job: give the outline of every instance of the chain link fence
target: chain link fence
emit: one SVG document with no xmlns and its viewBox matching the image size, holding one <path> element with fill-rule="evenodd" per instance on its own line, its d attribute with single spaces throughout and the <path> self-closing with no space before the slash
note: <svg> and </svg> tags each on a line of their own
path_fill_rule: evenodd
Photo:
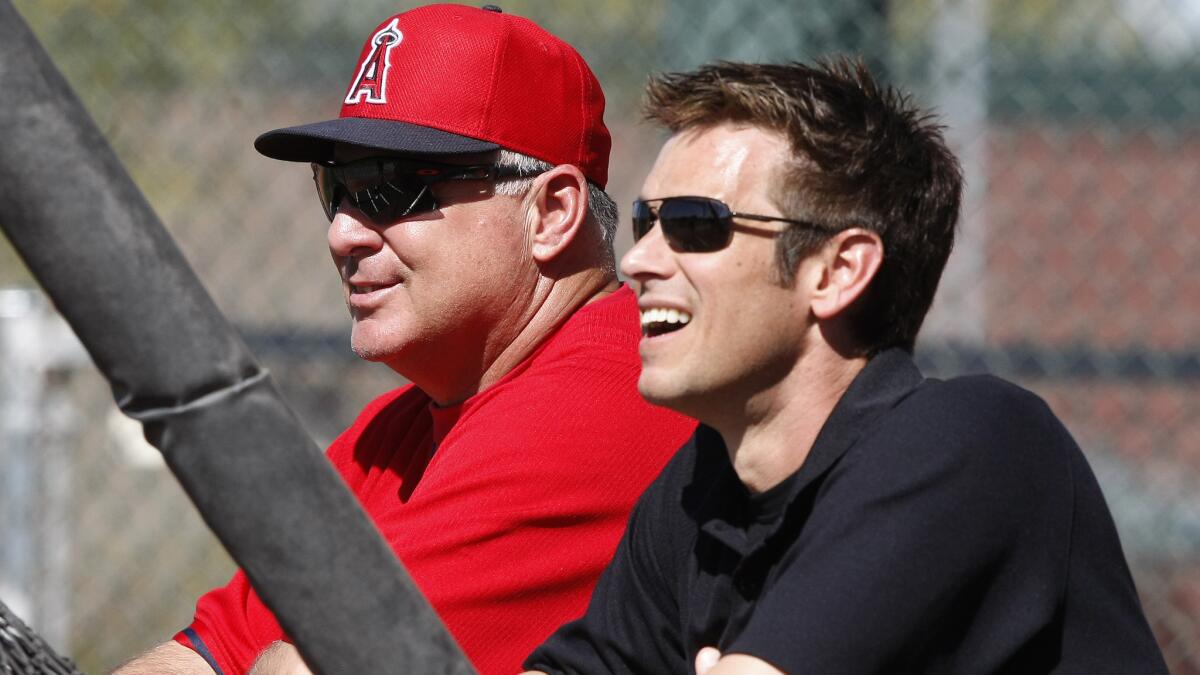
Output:
<svg viewBox="0 0 1200 675">
<path fill-rule="evenodd" d="M 879 74 L 938 109 L 966 170 L 968 188 L 960 239 L 917 352 L 924 368 L 938 377 L 990 370 L 1045 396 L 1085 449 L 1107 493 L 1151 623 L 1174 674 L 1200 674 L 1200 284 L 1200 218 L 1191 206 L 1200 185 L 1200 4 L 1192 0 L 778 0 L 755 2 L 680 0 L 525 2 L 502 3 L 505 10 L 532 18 L 581 49 L 606 87 L 614 146 L 610 190 L 622 206 L 631 203 L 662 136 L 638 121 L 637 106 L 647 72 L 692 67 L 711 59 L 802 60 L 838 53 L 861 53 Z M 347 323 L 306 166 L 275 163 L 255 154 L 250 143 L 260 131 L 334 116 L 362 41 L 379 20 L 411 3 L 361 0 L 351 5 L 314 0 L 202 0 L 190 3 L 62 0 L 16 0 L 19 9 L 81 97 L 221 307 L 246 337 L 318 442 L 328 442 L 372 396 L 399 383 L 387 369 L 357 361 L 347 348 Z M 233 566 L 136 426 L 116 413 L 108 390 L 6 245 L 0 241 L 0 539 L 0 598 L 86 672 L 103 672 L 187 624 L 196 595 L 227 578 Z M 616 240 L 621 253 L 631 243 L 625 227 Z"/>
</svg>

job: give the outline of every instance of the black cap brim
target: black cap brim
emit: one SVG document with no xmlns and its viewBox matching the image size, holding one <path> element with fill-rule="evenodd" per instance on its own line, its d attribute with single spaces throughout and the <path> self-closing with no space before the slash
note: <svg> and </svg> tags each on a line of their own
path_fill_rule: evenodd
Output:
<svg viewBox="0 0 1200 675">
<path fill-rule="evenodd" d="M 308 162 L 333 161 L 334 145 L 339 143 L 403 154 L 436 155 L 460 155 L 495 151 L 501 147 L 497 144 L 422 126 L 397 121 L 365 118 L 341 118 L 269 131 L 259 136 L 253 143 L 256 150 L 267 157 L 285 161 Z"/>
</svg>

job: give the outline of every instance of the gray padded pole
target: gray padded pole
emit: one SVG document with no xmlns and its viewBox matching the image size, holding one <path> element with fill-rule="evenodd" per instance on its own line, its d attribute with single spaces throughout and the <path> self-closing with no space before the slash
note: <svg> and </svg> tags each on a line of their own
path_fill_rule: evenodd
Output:
<svg viewBox="0 0 1200 675">
<path fill-rule="evenodd" d="M 210 527 L 243 569 L 315 673 L 466 673 L 474 671 L 357 502 L 279 396 L 270 379 L 220 313 L 98 129 L 9 0 L 0 0 L 0 203 L 0 226 L 107 378 L 121 411 L 143 422 L 147 438 L 162 451 L 167 463 Z"/>
</svg>

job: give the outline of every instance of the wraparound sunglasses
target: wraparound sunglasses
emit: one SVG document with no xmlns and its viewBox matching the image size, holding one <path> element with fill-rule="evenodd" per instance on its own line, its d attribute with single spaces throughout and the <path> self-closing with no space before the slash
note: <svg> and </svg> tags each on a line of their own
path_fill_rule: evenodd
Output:
<svg viewBox="0 0 1200 675">
<path fill-rule="evenodd" d="M 494 180 L 506 178 L 527 177 L 539 174 L 523 172 L 516 168 L 488 164 L 459 165 L 392 157 L 362 159 L 340 164 L 331 162 L 312 163 L 313 177 L 321 204 L 327 218 L 332 221 L 337 212 L 342 200 L 346 199 L 375 224 L 385 226 L 407 216 L 435 210 L 440 207 L 430 188 L 436 183 L 452 181 Z"/>
<path fill-rule="evenodd" d="M 742 228 L 733 222 L 734 218 L 766 222 L 777 221 L 829 232 L 827 227 L 806 221 L 763 215 L 735 212 L 725 203 L 717 199 L 695 196 L 679 196 L 656 199 L 636 200 L 633 205 L 632 219 L 634 240 L 639 240 L 649 232 L 657 221 L 669 247 L 676 252 L 715 252 L 729 245 L 734 229 L 752 229 Z"/>
</svg>

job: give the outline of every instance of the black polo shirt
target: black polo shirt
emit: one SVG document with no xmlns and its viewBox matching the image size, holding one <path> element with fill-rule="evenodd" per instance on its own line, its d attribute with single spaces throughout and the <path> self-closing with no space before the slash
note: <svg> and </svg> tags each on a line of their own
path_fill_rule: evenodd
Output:
<svg viewBox="0 0 1200 675">
<path fill-rule="evenodd" d="M 924 379 L 907 354 L 895 349 L 875 357 L 853 382 L 822 428 L 803 467 L 769 492 L 752 496 L 736 478 L 720 434 L 702 425 L 639 501 L 615 557 L 600 580 L 584 618 L 563 627 L 529 657 L 525 667 L 555 673 L 691 673 L 696 652 L 704 646 L 757 657 L 788 673 L 1167 673 L 1165 664 L 1145 619 L 1106 504 L 1082 453 L 1050 409 L 1035 395 L 989 375 L 941 381 Z"/>
</svg>

